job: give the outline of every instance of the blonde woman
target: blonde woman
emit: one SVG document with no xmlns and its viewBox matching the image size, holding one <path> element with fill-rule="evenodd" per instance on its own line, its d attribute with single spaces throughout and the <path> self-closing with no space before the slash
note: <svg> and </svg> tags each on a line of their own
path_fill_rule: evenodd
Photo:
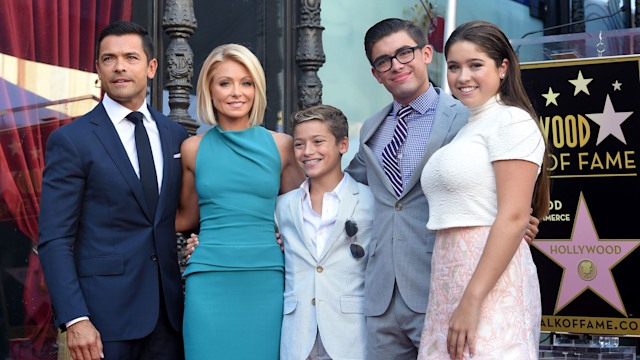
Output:
<svg viewBox="0 0 640 360">
<path fill-rule="evenodd" d="M 200 225 L 198 250 L 190 258 L 185 271 L 186 287 L 184 338 L 186 359 L 278 359 L 283 305 L 284 269 L 283 255 L 275 239 L 273 217 L 277 195 L 299 187 L 305 176 L 294 161 L 292 139 L 289 135 L 269 131 L 261 126 L 266 106 L 265 78 L 263 70 L 256 56 L 245 47 L 237 44 L 226 44 L 215 48 L 204 62 L 197 84 L 198 116 L 205 122 L 214 126 L 205 133 L 185 140 L 181 148 L 183 175 L 181 196 L 176 221 L 176 231 L 186 231 Z"/>
</svg>

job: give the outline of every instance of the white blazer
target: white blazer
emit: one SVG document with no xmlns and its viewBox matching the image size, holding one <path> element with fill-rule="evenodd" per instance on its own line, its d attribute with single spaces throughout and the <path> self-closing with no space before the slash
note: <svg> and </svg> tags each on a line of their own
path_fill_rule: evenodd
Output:
<svg viewBox="0 0 640 360">
<path fill-rule="evenodd" d="M 284 244 L 285 252 L 285 274 L 284 313 L 281 335 L 280 360 L 306 360 L 315 342 L 318 329 L 324 346 L 331 359 L 337 360 L 348 360 L 365 359 L 366 347 L 366 332 L 364 311 L 364 282 L 365 270 L 368 259 L 373 215 L 373 195 L 367 186 L 356 182 L 350 176 L 344 175 L 347 181 L 344 187 L 337 218 L 322 254 L 318 257 L 315 247 L 304 231 L 301 200 L 303 195 L 303 189 L 296 189 L 279 197 L 276 206 L 276 217 Z M 350 251 L 350 243 L 345 231 L 346 220 L 354 220 L 358 225 L 357 241 L 365 250 L 365 256 L 358 260 L 353 258 Z"/>
</svg>

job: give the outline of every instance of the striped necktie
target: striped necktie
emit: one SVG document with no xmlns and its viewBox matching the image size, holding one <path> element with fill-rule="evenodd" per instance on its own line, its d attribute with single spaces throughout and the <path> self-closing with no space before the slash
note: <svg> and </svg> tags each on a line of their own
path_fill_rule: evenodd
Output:
<svg viewBox="0 0 640 360">
<path fill-rule="evenodd" d="M 397 114 L 397 124 L 394 131 L 393 137 L 389 144 L 383 149 L 382 155 L 383 169 L 390 181 L 397 197 L 400 197 L 403 191 L 403 181 L 399 163 L 398 152 L 399 148 L 403 145 L 407 137 L 408 130 L 406 122 L 406 117 L 414 110 L 409 106 L 405 106 L 400 109 Z"/>
</svg>

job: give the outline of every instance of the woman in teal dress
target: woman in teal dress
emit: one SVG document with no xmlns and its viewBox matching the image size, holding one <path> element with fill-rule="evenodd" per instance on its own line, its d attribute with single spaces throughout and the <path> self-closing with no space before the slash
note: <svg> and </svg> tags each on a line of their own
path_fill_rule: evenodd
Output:
<svg viewBox="0 0 640 360">
<path fill-rule="evenodd" d="M 266 105 L 265 78 L 262 67 L 253 53 L 241 45 L 227 44 L 215 48 L 204 62 L 197 84 L 198 116 L 205 122 L 214 126 L 203 134 L 193 136 L 183 142 L 181 149 L 181 159 L 183 171 L 181 198 L 176 220 L 177 231 L 184 231 L 195 228 L 199 220 L 200 226 L 198 250 L 190 257 L 185 271 L 186 291 L 183 331 L 186 359 L 249 359 L 278 360 L 283 303 L 284 269 L 283 255 L 275 240 L 273 216 L 277 194 L 297 188 L 305 177 L 293 158 L 292 139 L 289 135 L 273 132 L 261 127 Z"/>
</svg>

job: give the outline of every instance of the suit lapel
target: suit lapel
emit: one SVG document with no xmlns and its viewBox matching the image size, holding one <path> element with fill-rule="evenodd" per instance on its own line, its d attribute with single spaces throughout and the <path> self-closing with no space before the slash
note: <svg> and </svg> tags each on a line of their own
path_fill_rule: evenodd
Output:
<svg viewBox="0 0 640 360">
<path fill-rule="evenodd" d="M 316 261 L 318 260 L 316 248 L 311 241 L 304 230 L 304 224 L 302 208 L 302 197 L 304 192 L 300 189 L 298 189 L 294 198 L 290 203 L 290 208 L 292 219 L 295 225 L 296 230 L 299 236 L 303 241 L 306 247 L 310 254 Z"/>
<path fill-rule="evenodd" d="M 376 164 L 371 168 L 366 171 L 373 171 L 378 178 L 381 179 L 385 187 L 390 193 L 395 194 L 391 183 L 380 164 L 378 159 L 372 149 L 368 145 L 367 143 L 376 132 L 391 110 L 393 103 L 391 103 L 372 116 L 373 122 L 368 132 L 362 134 L 363 136 L 360 145 L 362 151 L 364 151 L 364 156 L 369 159 L 368 164 Z"/>
<path fill-rule="evenodd" d="M 362 134 L 362 143 L 368 142 L 378 129 L 387 116 L 391 110 L 393 103 L 391 103 L 379 111 L 370 118 L 374 120 L 367 132 Z"/>
<path fill-rule="evenodd" d="M 162 150 L 163 164 L 163 175 L 158 204 L 157 206 L 155 219 L 161 219 L 167 199 L 167 194 L 172 173 L 173 173 L 172 168 L 173 163 L 171 147 L 171 143 L 173 142 L 172 135 L 167 125 L 161 115 L 156 111 L 150 107 L 148 108 L 156 123 L 158 130 Z"/>
<path fill-rule="evenodd" d="M 91 118 L 91 122 L 95 125 L 94 132 L 98 140 L 102 145 L 108 155 L 114 163 L 125 181 L 132 190 L 137 201 L 143 210 L 148 219 L 153 220 L 145 204 L 144 196 L 141 183 L 137 176 L 129 158 L 117 132 L 101 103 L 91 111 L 96 113 Z"/>
<path fill-rule="evenodd" d="M 341 200 L 336 220 L 327 239 L 327 242 L 321 255 L 319 260 L 322 261 L 323 259 L 331 250 L 335 246 L 338 241 L 342 241 L 342 234 L 345 230 L 345 222 L 352 217 L 355 208 L 358 202 L 358 197 L 359 189 L 355 181 L 351 177 L 346 177 L 347 180 L 346 187 Z"/>
</svg>

